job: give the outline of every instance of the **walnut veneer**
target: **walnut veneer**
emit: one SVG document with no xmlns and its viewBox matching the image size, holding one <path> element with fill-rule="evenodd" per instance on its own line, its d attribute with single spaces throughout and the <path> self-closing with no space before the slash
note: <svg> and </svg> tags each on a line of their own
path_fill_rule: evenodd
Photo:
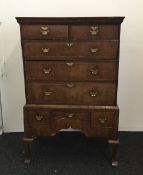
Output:
<svg viewBox="0 0 143 175">
<path fill-rule="evenodd" d="M 118 164 L 117 158 L 118 134 L 118 128 L 119 110 L 117 104 L 118 67 L 119 59 L 120 29 L 120 25 L 124 18 L 125 17 L 105 17 L 59 18 L 42 18 L 18 17 L 17 20 L 20 24 L 21 34 L 21 41 L 23 57 L 25 83 L 26 103 L 24 107 L 24 139 L 23 137 L 25 162 L 30 163 L 30 150 L 29 145 L 37 136 L 52 136 L 59 132 L 62 129 L 72 128 L 79 129 L 88 137 L 105 137 L 112 146 L 112 165 L 115 166 Z"/>
</svg>

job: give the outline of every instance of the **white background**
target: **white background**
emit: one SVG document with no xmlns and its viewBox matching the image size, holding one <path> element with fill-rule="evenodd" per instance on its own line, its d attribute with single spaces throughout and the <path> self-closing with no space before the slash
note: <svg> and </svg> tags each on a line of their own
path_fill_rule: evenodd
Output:
<svg viewBox="0 0 143 175">
<path fill-rule="evenodd" d="M 10 0 L 0 0 L 0 21 L 3 23 L 0 27 L 0 61 L 5 60 L 7 77 L 5 77 L 0 81 L 2 88 L 3 113 L 4 121 L 4 128 L 5 132 L 23 131 L 23 106 L 25 103 L 24 84 L 23 71 L 22 58 L 20 42 L 20 33 L 19 26 L 14 17 L 23 16 L 34 16 L 55 17 L 91 16 L 125 16 L 126 18 L 122 24 L 121 37 L 119 80 L 118 95 L 118 102 L 120 109 L 120 119 L 119 126 L 120 130 L 137 131 L 143 131 L 143 9 L 143 0 L 71 0 Z"/>
</svg>

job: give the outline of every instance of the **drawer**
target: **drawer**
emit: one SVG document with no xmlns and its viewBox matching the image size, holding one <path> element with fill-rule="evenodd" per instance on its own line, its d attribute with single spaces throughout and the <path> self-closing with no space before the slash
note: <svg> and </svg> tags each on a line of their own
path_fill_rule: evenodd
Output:
<svg viewBox="0 0 143 175">
<path fill-rule="evenodd" d="M 70 111 L 56 111 L 52 113 L 52 116 L 51 121 L 53 129 L 56 130 L 71 128 L 76 129 L 81 129 L 87 126 L 90 121 L 89 114 L 86 112 L 81 112 L 72 110 Z"/>
<path fill-rule="evenodd" d="M 75 82 L 55 83 L 38 83 L 30 82 L 26 84 L 27 94 L 27 103 L 40 104 L 78 104 L 97 105 L 111 105 L 115 104 L 116 94 L 116 84 L 112 83 L 84 83 L 78 82 L 80 83 Z"/>
<path fill-rule="evenodd" d="M 46 136 L 52 135 L 51 134 L 50 117 L 50 112 L 47 108 L 45 109 L 38 107 L 36 105 L 33 107 L 24 107 L 24 133 L 29 137 Z"/>
<path fill-rule="evenodd" d="M 97 128 L 97 127 L 100 128 L 113 128 L 116 120 L 117 123 L 117 118 L 115 114 L 115 112 L 101 111 L 96 111 L 92 113 L 91 118 L 91 127 L 94 128 L 94 127 Z"/>
<path fill-rule="evenodd" d="M 119 30 L 119 25 L 89 25 L 85 26 L 79 25 L 74 25 L 76 26 L 71 26 L 71 39 L 74 40 L 99 40 L 97 39 L 106 40 L 118 40 L 119 38 L 119 34 L 120 28 Z"/>
<path fill-rule="evenodd" d="M 117 79 L 117 71 L 118 63 L 116 62 L 84 62 L 68 61 L 70 62 L 62 61 L 26 61 L 25 64 L 25 72 L 26 80 L 40 80 L 59 81 L 86 81 L 105 80 L 113 80 L 113 81 Z"/>
<path fill-rule="evenodd" d="M 108 109 L 110 110 L 96 110 L 92 112 L 91 117 L 91 130 L 95 131 L 96 136 L 103 137 L 103 136 L 109 138 L 115 138 L 117 137 L 118 125 L 119 110 L 117 109 L 113 109 L 115 110 Z"/>
<path fill-rule="evenodd" d="M 46 112 L 48 111 L 43 109 L 37 108 L 33 110 L 33 108 L 27 109 L 29 108 L 25 109 L 25 113 L 26 113 L 24 120 L 25 120 L 25 124 L 31 125 L 31 126 L 35 125 L 48 124 L 49 124 L 49 116 L 50 118 L 49 112 Z"/>
<path fill-rule="evenodd" d="M 23 39 L 46 39 L 44 40 L 51 39 L 60 39 L 58 40 L 68 39 L 68 26 L 64 25 L 22 25 L 21 28 L 21 34 Z"/>
<path fill-rule="evenodd" d="M 96 58 L 111 59 L 117 59 L 118 53 L 118 49 L 119 45 L 118 41 L 113 41 L 107 42 L 109 41 L 91 42 L 45 42 L 43 41 L 39 42 L 25 42 L 24 45 L 24 56 L 27 59 L 37 60 L 48 59 L 49 56 L 56 56 L 57 58 L 55 59 L 62 59 L 58 57 L 62 57 L 63 60 L 65 56 L 68 56 L 70 60 L 70 58 L 69 56 L 73 57 L 76 56 L 86 57 L 88 56 Z"/>
</svg>

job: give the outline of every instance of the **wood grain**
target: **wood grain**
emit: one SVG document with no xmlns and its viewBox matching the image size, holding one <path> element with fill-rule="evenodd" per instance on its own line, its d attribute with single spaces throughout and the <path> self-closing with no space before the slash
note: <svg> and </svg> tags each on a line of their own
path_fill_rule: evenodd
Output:
<svg viewBox="0 0 143 175">
<path fill-rule="evenodd" d="M 26 100 L 26 104 L 24 107 L 24 136 L 23 141 L 24 149 L 25 163 L 30 163 L 30 144 L 36 137 L 43 136 L 53 136 L 62 129 L 67 129 L 69 128 L 78 129 L 88 137 L 104 137 L 109 140 L 109 143 L 112 147 L 112 165 L 117 167 L 118 163 L 117 156 L 118 151 L 117 146 L 119 142 L 118 139 L 118 131 L 119 109 L 117 105 L 118 70 L 119 56 L 120 32 L 120 25 L 125 17 L 58 17 L 46 18 L 48 17 L 16 17 L 17 21 L 20 25 L 21 33 L 21 42 L 23 59 Z"/>
</svg>

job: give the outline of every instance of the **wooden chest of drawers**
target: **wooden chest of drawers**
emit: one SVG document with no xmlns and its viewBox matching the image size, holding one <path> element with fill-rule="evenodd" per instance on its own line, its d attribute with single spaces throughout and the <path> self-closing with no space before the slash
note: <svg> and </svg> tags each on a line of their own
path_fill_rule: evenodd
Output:
<svg viewBox="0 0 143 175">
<path fill-rule="evenodd" d="M 25 162 L 30 163 L 30 153 L 29 144 L 38 136 L 52 136 L 59 132 L 62 129 L 72 128 L 75 129 L 80 129 L 87 137 L 105 137 L 112 146 L 112 165 L 116 166 L 118 163 L 117 159 L 118 133 L 118 124 L 119 110 L 117 104 L 118 65 L 119 61 L 120 27 L 121 22 L 123 21 L 124 17 L 100 17 L 78 18 L 30 18 L 18 17 L 17 20 L 20 24 L 21 34 L 21 39 L 23 58 L 25 82 L 26 104 L 24 107 L 24 136 L 23 140 L 24 146 Z"/>
</svg>

